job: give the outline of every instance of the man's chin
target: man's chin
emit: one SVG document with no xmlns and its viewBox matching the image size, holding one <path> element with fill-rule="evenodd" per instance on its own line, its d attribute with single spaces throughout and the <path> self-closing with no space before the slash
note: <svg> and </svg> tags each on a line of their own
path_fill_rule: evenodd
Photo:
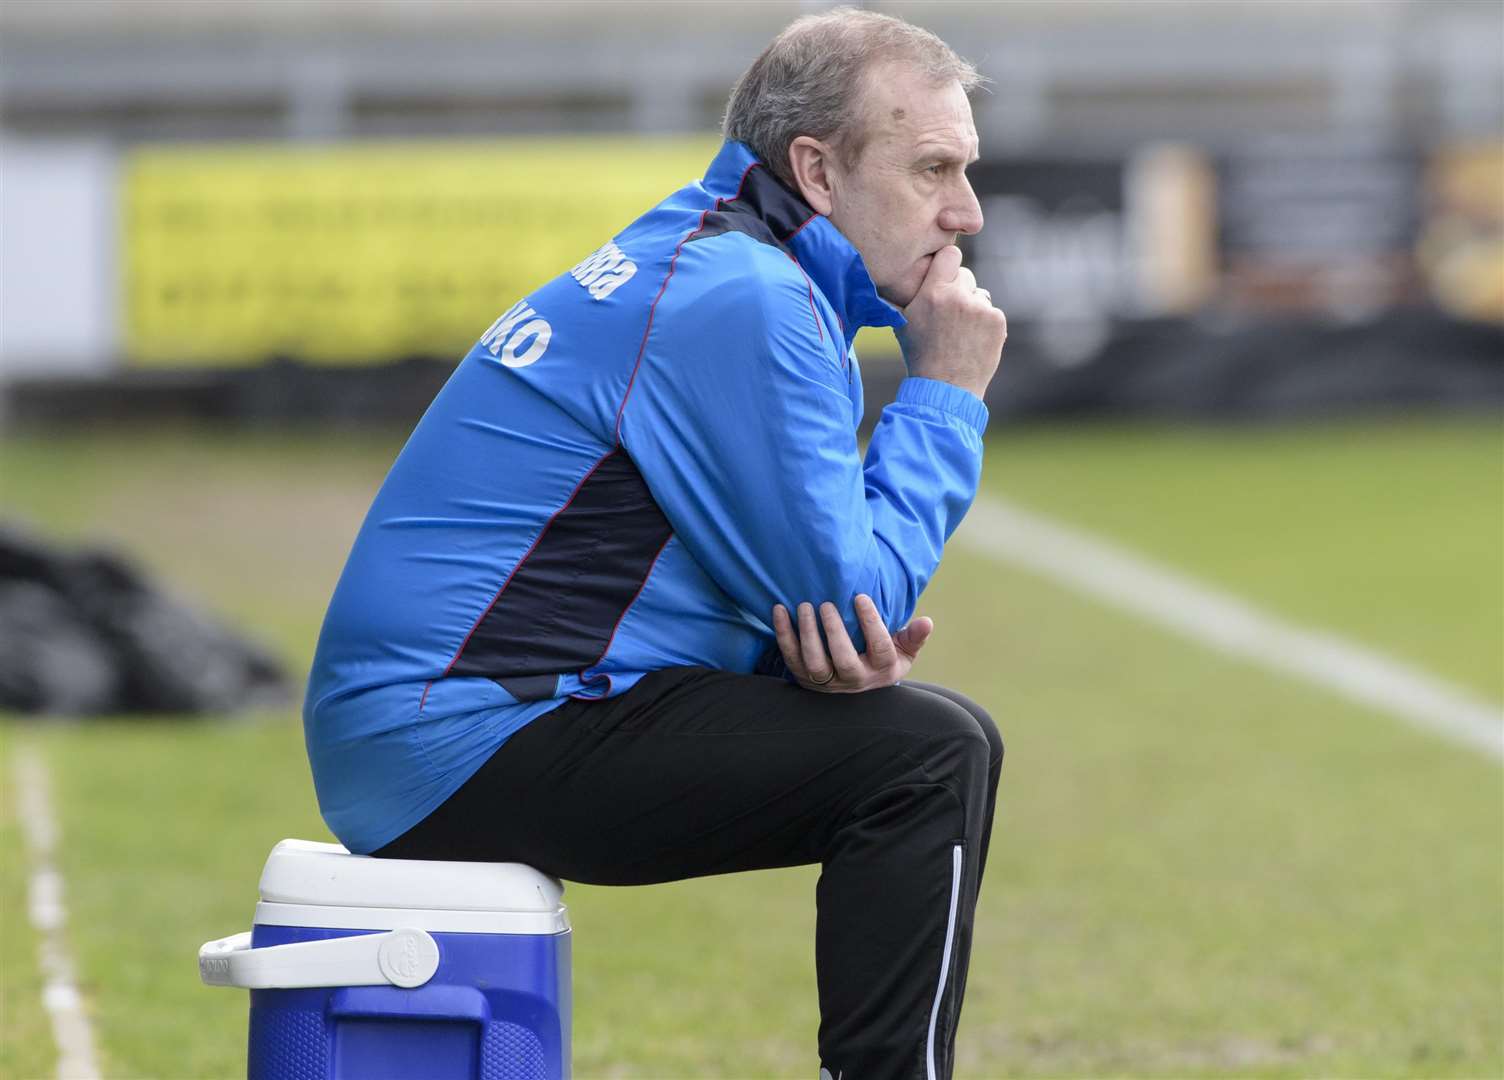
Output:
<svg viewBox="0 0 1504 1080">
<path fill-rule="evenodd" d="M 916 297 L 923 279 L 921 278 L 919 283 L 900 286 L 878 286 L 877 291 L 880 297 L 895 307 L 902 309 L 906 308 Z"/>
</svg>

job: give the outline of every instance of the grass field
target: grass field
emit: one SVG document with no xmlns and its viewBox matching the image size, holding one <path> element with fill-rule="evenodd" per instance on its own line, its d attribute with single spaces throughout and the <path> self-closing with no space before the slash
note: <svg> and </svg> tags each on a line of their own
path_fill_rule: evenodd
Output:
<svg viewBox="0 0 1504 1080">
<path fill-rule="evenodd" d="M 1498 1077 L 1504 1074 L 1504 773 L 1496 762 L 1320 692 L 1204 650 L 1013 569 L 954 549 L 921 606 L 938 625 L 917 675 L 963 689 L 992 708 L 1009 746 L 959 1048 L 961 1076 L 1197 1076 Z M 1390 422 L 1277 431 L 1100 427 L 1002 431 L 990 442 L 986 488 L 1148 554 L 1292 619 L 1377 647 L 1498 703 L 1504 693 L 1504 439 L 1496 422 Z M 194 958 L 199 943 L 248 927 L 261 862 L 277 838 L 326 838 L 314 801 L 294 705 L 222 724 L 139 719 L 72 725 L 5 722 L 5 766 L 20 743 L 37 747 L 53 772 L 73 944 L 108 1077 L 201 1078 L 244 1075 L 245 995 L 200 986 Z M 130 431 L 0 440 L 0 507 L 63 537 L 118 541 L 177 589 L 267 641 L 301 671 L 351 536 L 400 438 Z M 812 1077 L 816 1020 L 812 955 L 814 868 L 628 890 L 569 887 L 576 965 L 575 1067 L 579 1077 Z M 0 823 L 0 1076 L 50 1076 L 54 1060 L 41 1003 L 12 796 L 6 794 Z"/>
</svg>

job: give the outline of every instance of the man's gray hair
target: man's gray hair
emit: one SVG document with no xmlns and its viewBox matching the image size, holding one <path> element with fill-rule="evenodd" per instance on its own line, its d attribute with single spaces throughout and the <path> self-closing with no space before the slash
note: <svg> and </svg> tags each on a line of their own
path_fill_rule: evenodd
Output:
<svg viewBox="0 0 1504 1080">
<path fill-rule="evenodd" d="M 849 7 L 839 7 L 827 12 L 800 17 L 782 31 L 736 83 L 729 100 L 723 126 L 725 137 L 746 143 L 783 182 L 794 185 L 787 149 L 794 138 L 804 135 L 832 143 L 847 167 L 858 160 L 870 134 L 862 118 L 866 73 L 874 65 L 895 60 L 913 66 L 937 85 L 956 80 L 968 93 L 984 81 L 973 66 L 932 33 L 895 17 Z"/>
</svg>

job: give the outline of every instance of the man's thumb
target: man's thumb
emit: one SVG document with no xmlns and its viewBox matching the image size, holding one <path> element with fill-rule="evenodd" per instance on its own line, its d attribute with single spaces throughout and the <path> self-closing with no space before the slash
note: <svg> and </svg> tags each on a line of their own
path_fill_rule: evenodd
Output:
<svg viewBox="0 0 1504 1080">
<path fill-rule="evenodd" d="M 916 656 L 933 631 L 934 624 L 932 619 L 922 616 L 916 618 L 894 636 L 895 645 L 902 651 L 911 657 Z"/>
</svg>

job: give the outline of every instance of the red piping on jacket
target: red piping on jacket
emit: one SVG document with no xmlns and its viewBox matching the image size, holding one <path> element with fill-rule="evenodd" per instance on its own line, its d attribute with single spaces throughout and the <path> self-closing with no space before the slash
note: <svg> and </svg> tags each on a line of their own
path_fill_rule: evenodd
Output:
<svg viewBox="0 0 1504 1080">
<path fill-rule="evenodd" d="M 613 447 L 592 466 L 577 484 L 563 505 L 552 514 L 527 550 L 514 566 L 493 597 L 475 621 L 438 680 L 447 677 L 464 651 L 474 633 L 497 603 L 515 575 L 526 562 L 554 522 L 571 504 L 585 484 L 605 460 L 617 452 L 617 448 Z M 428 693 L 436 678 L 426 684 L 420 701 L 419 712 L 423 711 Z"/>
</svg>

